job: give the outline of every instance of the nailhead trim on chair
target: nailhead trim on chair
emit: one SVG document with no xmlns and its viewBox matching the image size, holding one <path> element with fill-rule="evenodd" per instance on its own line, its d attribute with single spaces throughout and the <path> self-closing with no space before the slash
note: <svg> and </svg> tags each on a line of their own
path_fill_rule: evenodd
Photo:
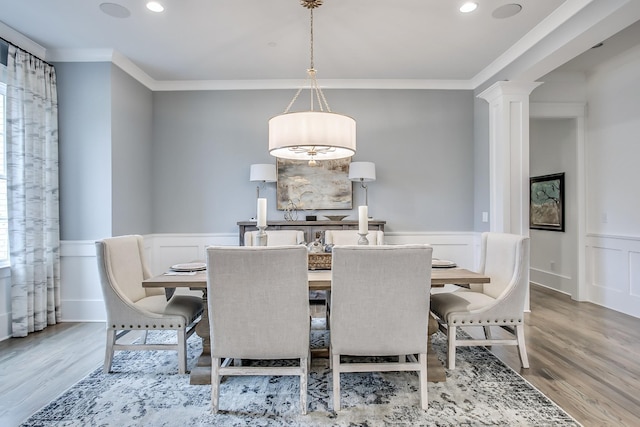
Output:
<svg viewBox="0 0 640 427">
<path fill-rule="evenodd" d="M 127 329 L 126 325 L 120 325 L 119 329 L 124 330 L 143 329 L 157 328 L 158 326 L 154 324 L 150 327 L 149 325 L 144 325 L 146 326 L 138 325 L 135 329 L 133 325 L 129 325 L 128 329 Z M 118 327 L 116 324 L 112 324 L 111 327 L 113 329 L 118 329 Z M 182 328 L 182 324 L 178 324 L 177 323 L 176 328 Z M 168 328 L 174 328 L 174 324 L 170 324 Z M 165 328 L 165 325 L 160 325 L 160 328 Z"/>
<path fill-rule="evenodd" d="M 464 320 L 457 321 L 459 320 L 455 320 L 451 322 L 453 323 L 451 324 L 459 324 L 457 323 L 464 324 L 472 324 L 475 322 L 472 320 L 468 321 L 468 322 Z M 511 319 L 510 318 L 509 323 L 515 324 L 516 323 L 522 323 L 524 319 Z M 486 324 L 497 323 L 500 321 L 496 319 L 493 322 L 489 319 L 485 320 L 484 321 Z M 502 323 L 507 323 L 507 319 L 503 319 Z M 483 320 L 479 320 L 478 323 L 482 325 L 483 321 Z"/>
</svg>

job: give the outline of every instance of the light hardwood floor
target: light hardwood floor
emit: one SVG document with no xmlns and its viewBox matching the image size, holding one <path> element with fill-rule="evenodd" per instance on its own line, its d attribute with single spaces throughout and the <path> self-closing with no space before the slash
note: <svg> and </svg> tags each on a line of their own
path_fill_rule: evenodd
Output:
<svg viewBox="0 0 640 427">
<path fill-rule="evenodd" d="M 527 370 L 521 369 L 515 347 L 493 347 L 494 353 L 585 426 L 640 426 L 640 320 L 588 303 L 577 303 L 566 296 L 538 286 L 531 286 L 531 313 L 527 314 L 526 338 L 531 368 Z M 104 354 L 104 323 L 63 323 L 21 339 L 12 339 L 0 342 L 0 427 L 17 425 L 94 369 L 101 366 Z M 311 310 L 315 318 L 323 316 L 322 306 L 314 305 Z M 481 333 L 468 330 L 473 335 Z"/>
</svg>

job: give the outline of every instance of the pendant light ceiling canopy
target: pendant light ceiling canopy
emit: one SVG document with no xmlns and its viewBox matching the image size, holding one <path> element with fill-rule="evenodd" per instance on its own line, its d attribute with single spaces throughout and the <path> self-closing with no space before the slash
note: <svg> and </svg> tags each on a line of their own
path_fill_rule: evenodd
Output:
<svg viewBox="0 0 640 427">
<path fill-rule="evenodd" d="M 356 149 L 356 121 L 351 117 L 332 112 L 320 87 L 317 82 L 313 54 L 313 10 L 323 4 L 323 0 L 300 0 L 301 5 L 310 10 L 310 67 L 307 71 L 306 86 L 300 87 L 282 115 L 274 116 L 269 121 L 269 151 L 271 155 L 279 158 L 299 160 L 308 160 L 311 166 L 315 165 L 317 160 L 339 159 L 354 156 Z M 293 105 L 305 87 L 309 87 L 310 97 L 310 110 L 301 112 L 290 112 Z M 314 110 L 316 102 L 320 111 Z"/>
</svg>

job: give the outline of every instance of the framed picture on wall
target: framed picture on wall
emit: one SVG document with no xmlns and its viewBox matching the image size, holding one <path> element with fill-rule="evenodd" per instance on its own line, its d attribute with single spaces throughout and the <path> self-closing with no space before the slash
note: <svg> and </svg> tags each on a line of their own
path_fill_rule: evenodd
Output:
<svg viewBox="0 0 640 427">
<path fill-rule="evenodd" d="M 556 231 L 564 232 L 564 173 L 557 173 L 548 175 L 533 177 L 530 178 L 530 229 L 534 229 Z"/>
<path fill-rule="evenodd" d="M 290 202 L 294 203 L 297 209 L 311 210 L 332 209 L 352 209 L 352 183 L 348 178 L 350 158 L 334 160 L 318 160 L 316 166 L 309 166 L 307 161 L 277 158 L 277 209 L 282 210 L 286 209 Z"/>
</svg>

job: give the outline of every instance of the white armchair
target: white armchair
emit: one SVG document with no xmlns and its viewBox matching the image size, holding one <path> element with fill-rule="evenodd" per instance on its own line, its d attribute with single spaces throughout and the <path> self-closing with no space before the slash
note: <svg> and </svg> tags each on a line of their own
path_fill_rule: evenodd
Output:
<svg viewBox="0 0 640 427">
<path fill-rule="evenodd" d="M 301 230 L 267 230 L 267 246 L 273 246 L 296 245 L 300 244 L 304 242 L 304 232 Z M 246 231 L 244 237 L 244 246 L 255 246 L 257 231 Z"/>
<path fill-rule="evenodd" d="M 325 244 L 344 245 L 357 245 L 360 237 L 357 230 L 326 230 L 324 236 Z M 370 245 L 384 245 L 384 235 L 383 231 L 377 230 L 369 230 L 367 237 Z"/>
<path fill-rule="evenodd" d="M 300 401 L 302 413 L 307 413 L 307 381 L 309 358 L 310 315 L 308 298 L 307 251 L 304 246 L 281 246 L 277 247 L 207 247 L 208 305 L 210 324 L 212 367 L 212 409 L 215 414 L 218 410 L 220 377 L 227 375 L 295 375 L 300 377 Z M 220 366 L 224 358 L 235 359 L 300 359 L 299 366 L 275 367 L 235 366 Z"/>
<path fill-rule="evenodd" d="M 438 321 L 440 329 L 447 335 L 448 345 L 447 368 L 455 369 L 455 354 L 457 346 L 517 345 L 523 369 L 528 368 L 529 364 L 526 351 L 524 331 L 524 316 L 525 300 L 529 283 L 529 241 L 528 237 L 518 235 L 498 233 L 482 233 L 480 273 L 490 277 L 490 283 L 471 285 L 469 289 L 461 289 L 453 292 L 434 294 L 431 298 L 431 309 Z M 484 328 L 485 339 L 460 339 L 456 337 L 457 327 L 480 326 Z M 491 339 L 490 326 L 499 326 L 513 333 L 514 339 Z"/>
<path fill-rule="evenodd" d="M 186 341 L 194 331 L 193 324 L 203 311 L 202 299 L 194 296 L 174 295 L 168 302 L 162 289 L 142 288 L 142 281 L 151 277 L 144 254 L 143 237 L 132 235 L 105 239 L 96 242 L 96 247 L 99 275 L 107 313 L 107 333 L 104 372 L 108 373 L 111 369 L 114 352 L 121 350 L 174 350 L 178 352 L 179 373 L 186 373 Z M 177 334 L 177 344 L 146 344 L 146 332 L 151 329 L 175 330 Z M 117 344 L 118 338 L 132 330 L 144 331 L 142 344 Z"/>
<path fill-rule="evenodd" d="M 331 360 L 333 372 L 333 405 L 335 410 L 340 410 L 340 374 L 351 372 L 391 371 L 417 371 L 419 375 L 421 408 L 427 410 L 427 361 L 429 302 L 431 275 L 432 248 L 427 245 L 399 245 L 395 246 L 334 246 L 333 251 L 331 310 Z M 360 356 L 400 356 L 398 362 L 380 363 L 351 363 L 341 360 L 341 355 Z M 419 355 L 417 360 L 405 361 L 405 355 Z"/>
</svg>

